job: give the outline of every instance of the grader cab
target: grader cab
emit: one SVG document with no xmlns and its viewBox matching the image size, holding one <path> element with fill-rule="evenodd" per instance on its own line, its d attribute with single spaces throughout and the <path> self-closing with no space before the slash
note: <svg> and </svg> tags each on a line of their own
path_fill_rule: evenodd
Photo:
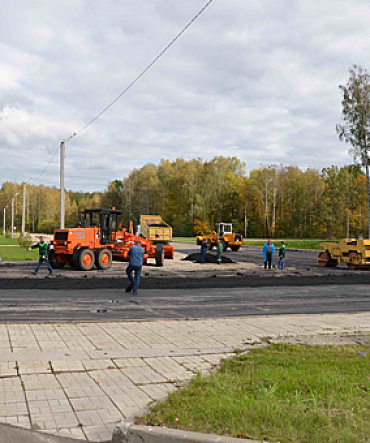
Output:
<svg viewBox="0 0 370 443">
<path fill-rule="evenodd" d="M 320 246 L 323 251 L 320 252 L 317 259 L 320 266 L 325 267 L 335 267 L 340 263 L 345 263 L 352 269 L 366 268 L 370 266 L 370 239 L 361 239 L 351 238 L 349 239 L 343 239 L 338 242 L 340 243 L 321 243 Z"/>
</svg>

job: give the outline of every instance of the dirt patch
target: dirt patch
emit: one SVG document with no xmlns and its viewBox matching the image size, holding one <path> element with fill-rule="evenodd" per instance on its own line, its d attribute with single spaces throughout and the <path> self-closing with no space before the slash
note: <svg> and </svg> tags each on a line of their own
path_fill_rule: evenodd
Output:
<svg viewBox="0 0 370 443">
<path fill-rule="evenodd" d="M 290 337 L 282 339 L 270 340 L 271 343 L 299 344 L 312 345 L 312 346 L 321 345 L 353 345 L 353 349 L 355 354 L 357 355 L 357 350 L 356 345 L 370 346 L 370 334 L 365 334 L 361 333 L 357 334 L 333 334 L 328 331 L 328 334 L 324 334 L 309 336 L 304 336 Z"/>
<path fill-rule="evenodd" d="M 187 261 L 191 261 L 197 263 L 201 263 L 201 253 L 197 252 L 199 253 L 193 253 L 188 255 L 184 258 L 181 260 Z M 205 255 L 205 259 L 206 263 L 218 263 L 216 255 L 210 253 L 206 253 Z M 222 263 L 235 263 L 233 260 L 228 257 L 224 256 L 222 256 Z"/>
</svg>

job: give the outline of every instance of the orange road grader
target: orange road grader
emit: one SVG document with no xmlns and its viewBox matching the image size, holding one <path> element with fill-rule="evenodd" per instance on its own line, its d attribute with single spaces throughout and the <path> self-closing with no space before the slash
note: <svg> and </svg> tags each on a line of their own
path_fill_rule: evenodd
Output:
<svg viewBox="0 0 370 443">
<path fill-rule="evenodd" d="M 128 251 L 133 245 L 134 241 L 139 241 L 145 250 L 144 263 L 150 258 L 154 258 L 156 266 L 163 266 L 165 253 L 163 245 L 154 245 L 144 237 L 138 237 L 133 234 L 132 223 L 129 231 L 119 225 L 119 219 L 122 214 L 121 210 L 95 209 L 89 209 L 84 211 L 82 221 L 79 223 L 77 228 L 55 229 L 53 241 L 49 245 L 49 260 L 53 268 L 61 268 L 68 264 L 73 267 L 86 271 L 93 269 L 95 265 L 99 269 L 106 270 L 111 267 L 113 259 L 122 260 L 129 260 Z M 172 251 L 166 251 L 166 255 L 173 257 L 173 246 L 167 245 Z"/>
</svg>

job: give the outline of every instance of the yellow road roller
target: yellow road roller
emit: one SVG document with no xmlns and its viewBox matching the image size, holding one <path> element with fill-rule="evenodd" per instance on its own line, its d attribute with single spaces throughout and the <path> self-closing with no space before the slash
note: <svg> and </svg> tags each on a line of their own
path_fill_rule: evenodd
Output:
<svg viewBox="0 0 370 443">
<path fill-rule="evenodd" d="M 364 268 L 370 266 L 370 239 L 361 239 L 351 238 L 349 239 L 343 239 L 338 242 L 340 243 L 332 243 L 330 242 L 320 243 L 320 247 L 322 250 L 319 254 L 317 259 L 320 266 L 325 267 L 334 267 L 341 263 L 346 263 L 352 269 Z"/>
</svg>

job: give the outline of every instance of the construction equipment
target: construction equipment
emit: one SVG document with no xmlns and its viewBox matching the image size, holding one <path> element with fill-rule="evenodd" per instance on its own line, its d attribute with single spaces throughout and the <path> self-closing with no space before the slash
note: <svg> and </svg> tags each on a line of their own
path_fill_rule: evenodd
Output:
<svg viewBox="0 0 370 443">
<path fill-rule="evenodd" d="M 67 264 L 85 271 L 91 270 L 95 266 L 100 269 L 106 270 L 112 266 L 112 259 L 129 260 L 128 252 L 135 242 L 139 241 L 141 245 L 145 250 L 144 263 L 150 258 L 154 258 L 156 266 L 163 266 L 165 255 L 173 258 L 173 247 L 170 245 L 165 246 L 160 244 L 155 244 L 143 236 L 134 236 L 132 222 L 130 224 L 130 230 L 128 231 L 119 225 L 119 219 L 123 212 L 118 210 L 98 209 L 89 209 L 84 211 L 82 221 L 79 222 L 77 228 L 64 229 L 56 229 L 54 232 L 54 237 L 49 246 L 49 260 L 53 268 L 62 268 Z M 164 247 L 169 247 L 165 253 Z"/>
<path fill-rule="evenodd" d="M 122 215 L 122 211 L 103 209 L 91 209 L 83 211 L 83 221 L 80 221 L 77 228 L 61 229 L 55 229 L 53 240 L 49 246 L 49 260 L 53 268 L 60 268 L 64 267 L 66 263 L 72 266 L 86 271 L 90 270 L 95 266 L 100 269 L 110 269 L 112 262 L 112 252 L 114 245 L 113 238 L 118 226 L 118 217 Z"/>
<path fill-rule="evenodd" d="M 134 242 L 139 241 L 141 245 L 145 250 L 144 263 L 147 263 L 148 258 L 154 258 L 156 266 L 163 266 L 164 262 L 164 258 L 173 258 L 174 249 L 172 245 L 155 244 L 147 238 L 142 235 L 134 235 L 132 222 L 130 222 L 130 227 L 129 231 L 119 228 L 113 237 L 114 241 L 113 258 L 117 260 L 124 260 L 128 261 L 129 259 L 128 251 L 132 246 Z M 167 247 L 167 250 L 163 249 Z"/>
<path fill-rule="evenodd" d="M 208 235 L 201 235 L 196 237 L 197 244 L 200 245 L 203 241 L 207 241 L 207 249 L 212 250 L 218 239 L 221 243 L 222 241 L 224 252 L 229 246 L 232 251 L 238 251 L 243 243 L 243 238 L 240 234 L 233 232 L 233 228 L 232 223 L 220 223 L 216 225 L 217 227 L 217 232 L 213 231 Z"/>
<path fill-rule="evenodd" d="M 317 259 L 320 266 L 325 267 L 334 267 L 341 263 L 346 263 L 352 269 L 358 269 L 370 266 L 370 239 L 361 239 L 352 238 L 348 239 L 343 239 L 338 242 L 340 243 L 320 243 L 320 247 L 323 251 L 319 253 L 319 255 Z"/>
<path fill-rule="evenodd" d="M 140 220 L 140 225 L 138 225 L 138 231 L 136 235 L 144 237 L 155 245 L 162 245 L 166 258 L 173 259 L 173 246 L 169 244 L 172 240 L 172 227 L 164 221 L 160 215 L 141 215 Z"/>
</svg>

